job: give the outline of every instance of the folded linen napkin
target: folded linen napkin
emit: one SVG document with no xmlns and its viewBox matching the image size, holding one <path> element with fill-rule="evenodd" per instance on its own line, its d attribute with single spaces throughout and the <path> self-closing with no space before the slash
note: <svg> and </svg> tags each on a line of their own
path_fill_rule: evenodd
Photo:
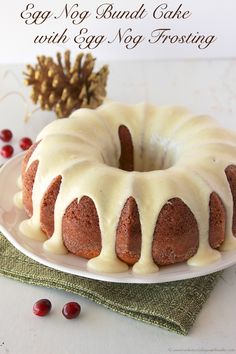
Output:
<svg viewBox="0 0 236 354">
<path fill-rule="evenodd" d="M 93 280 L 61 272 L 42 265 L 24 255 L 20 252 L 6 240 L 4 236 L 0 234 L 0 275 L 6 276 L 26 283 L 60 289 L 80 295 L 85 297 L 112 310 L 122 314 L 147 323 L 156 325 L 177 333 L 187 335 L 197 316 L 219 277 L 220 272 L 197 278 L 173 282 L 158 284 L 131 284 L 115 283 Z"/>
</svg>

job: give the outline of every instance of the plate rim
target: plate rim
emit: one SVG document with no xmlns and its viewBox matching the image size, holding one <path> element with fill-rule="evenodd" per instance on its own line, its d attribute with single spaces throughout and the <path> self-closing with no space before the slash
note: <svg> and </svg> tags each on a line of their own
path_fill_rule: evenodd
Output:
<svg viewBox="0 0 236 354">
<path fill-rule="evenodd" d="M 27 249 L 19 242 L 18 238 L 11 233 L 0 221 L 0 230 L 12 245 L 22 253 L 37 262 L 50 268 L 70 274 L 83 277 L 90 279 L 116 283 L 143 284 L 154 284 L 177 281 L 199 277 L 213 273 L 230 267 L 236 264 L 236 250 L 224 252 L 221 252 L 221 257 L 217 262 L 200 267 L 196 267 L 190 266 L 185 263 L 175 264 L 166 267 L 171 267 L 172 271 L 161 276 L 159 275 L 165 270 L 161 267 L 160 271 L 155 273 L 144 275 L 137 275 L 131 272 L 131 270 L 123 273 L 105 273 L 93 272 L 88 270 L 68 268 L 64 265 L 52 262 Z M 25 153 L 26 152 L 21 152 L 6 162 L 0 169 L 0 183 L 3 174 L 11 168 L 14 168 L 14 164 L 20 164 L 21 160 Z M 189 269 L 187 273 L 183 271 L 178 272 L 174 271 L 183 265 Z M 18 168 L 15 167 L 15 175 L 19 174 Z M 32 243 L 40 241 L 31 240 L 27 238 L 28 242 L 32 241 Z M 87 260 L 80 257 L 81 260 L 87 263 Z M 70 256 L 78 258 L 77 256 L 71 255 Z M 0 205 L 0 209 L 2 209 L 1 203 Z M 232 253 L 235 257 L 231 257 Z M 53 255 L 53 257 L 57 257 L 57 255 Z M 227 253 L 229 257 L 225 256 Z M 12 206 L 13 205 L 13 198 L 12 201 Z M 67 257 L 68 255 L 63 256 Z M 40 242 L 41 246 L 42 242 Z"/>
</svg>

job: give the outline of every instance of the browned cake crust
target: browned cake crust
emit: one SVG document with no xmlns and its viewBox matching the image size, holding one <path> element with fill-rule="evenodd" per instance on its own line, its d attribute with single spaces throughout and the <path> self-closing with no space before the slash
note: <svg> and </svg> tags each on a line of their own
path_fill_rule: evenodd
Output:
<svg viewBox="0 0 236 354">
<path fill-rule="evenodd" d="M 60 189 L 61 181 L 61 176 L 56 176 L 58 177 L 54 178 L 44 195 L 41 202 L 41 217 L 40 215 L 41 226 L 42 230 L 46 233 L 47 237 L 51 237 L 54 231 L 54 211 L 56 199 Z"/>
<path fill-rule="evenodd" d="M 188 259 L 196 253 L 198 246 L 198 230 L 197 223 L 193 214 L 186 204 L 178 198 L 173 198 L 166 203 L 159 214 L 154 233 L 152 253 L 155 263 L 162 265 L 166 265 L 184 261 Z"/>
<path fill-rule="evenodd" d="M 26 173 L 26 168 L 29 160 L 32 154 L 36 148 L 38 144 L 39 143 L 34 143 L 26 153 L 23 159 L 22 164 L 22 172 L 23 190 L 22 188 L 23 196 L 23 203 L 26 211 L 29 216 L 32 216 L 33 211 L 32 200 L 32 194 L 33 186 L 38 166 L 38 161 L 35 161 L 31 164 Z"/>
<path fill-rule="evenodd" d="M 101 251 L 101 234 L 99 226 L 99 221 L 96 208 L 91 198 L 83 196 L 80 201 L 74 200 L 67 208 L 63 218 L 62 224 L 62 228 L 63 240 L 65 245 L 70 252 L 76 255 L 89 259 L 99 255 Z"/>
<path fill-rule="evenodd" d="M 235 237 L 236 235 L 236 166 L 232 165 L 229 165 L 225 170 L 226 175 L 229 183 L 233 199 L 233 216 L 232 231 Z"/>
<path fill-rule="evenodd" d="M 141 249 L 141 227 L 139 217 L 138 208 L 135 200 L 133 197 L 129 197 L 126 202 L 122 210 L 120 218 L 117 229 L 116 240 L 116 253 L 120 259 L 128 264 L 132 265 L 137 262 L 140 257 Z"/>
<path fill-rule="evenodd" d="M 224 206 L 220 198 L 217 194 L 218 193 L 213 192 L 210 197 L 209 206 L 210 211 L 209 228 L 209 243 L 212 248 L 218 248 L 224 240 L 225 236 L 225 229 L 226 215 Z"/>
<path fill-rule="evenodd" d="M 123 125 L 122 124 L 119 128 L 118 132 L 120 141 L 121 150 L 119 162 L 119 168 L 123 170 L 129 171 L 133 171 L 134 169 L 134 158 L 132 138 L 130 133 L 127 127 Z"/>
<path fill-rule="evenodd" d="M 185 261 L 194 255 L 198 249 L 199 239 L 197 221 L 189 208 L 180 198 L 173 198 L 166 203 L 158 216 L 153 237 L 152 255 L 155 263 L 159 265 L 166 265 Z M 74 254 L 89 259 L 98 255 L 101 251 L 101 235 L 97 210 L 91 198 L 84 196 L 80 201 L 74 200 L 67 208 L 63 218 L 62 225 L 63 241 L 67 249 Z M 135 199 L 131 195 L 123 207 L 117 229 L 116 242 L 116 251 L 118 258 L 131 265 L 138 261 L 141 251 L 141 228 L 138 209 Z M 209 206 L 210 213 L 209 222 L 209 242 L 212 248 L 218 248 L 225 238 L 225 208 L 219 196 L 214 192 L 210 195 Z M 54 227 L 54 208 L 56 199 L 59 192 L 61 181 L 61 176 L 57 176 L 51 183 L 44 195 L 41 204 L 41 228 L 49 238 L 53 233 Z M 28 161 L 38 143 L 28 149 L 22 164 L 23 188 L 23 202 L 28 215 L 32 216 L 32 192 L 35 176 L 37 172 L 38 161 L 34 161 L 26 171 Z M 134 168 L 133 157 L 133 147 L 131 135 L 127 127 L 121 126 L 118 132 L 121 144 L 120 168 L 131 172 Z M 225 173 L 229 183 L 234 203 L 232 227 L 234 235 L 236 235 L 236 166 L 231 165 L 226 168 Z"/>
</svg>

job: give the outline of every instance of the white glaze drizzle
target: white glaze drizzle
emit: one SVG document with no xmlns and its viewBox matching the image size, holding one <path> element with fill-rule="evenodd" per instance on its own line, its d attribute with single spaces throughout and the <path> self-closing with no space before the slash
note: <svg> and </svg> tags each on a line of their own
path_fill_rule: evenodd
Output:
<svg viewBox="0 0 236 354">
<path fill-rule="evenodd" d="M 23 201 L 22 191 L 21 191 L 17 193 L 16 193 L 13 198 L 13 200 L 14 204 L 17 208 L 22 209 L 24 208 Z"/>
<path fill-rule="evenodd" d="M 156 107 L 144 104 L 130 106 L 117 103 L 108 103 L 95 110 L 81 109 L 73 113 L 70 118 L 55 121 L 44 128 L 37 138 L 40 142 L 29 160 L 27 169 L 33 161 L 39 161 L 33 189 L 33 216 L 28 220 L 23 221 L 20 228 L 24 235 L 45 241 L 45 236 L 40 228 L 40 203 L 45 192 L 54 178 L 61 175 L 62 179 L 60 190 L 55 205 L 55 224 L 53 236 L 44 243 L 44 247 L 51 252 L 62 254 L 67 252 L 62 239 L 62 219 L 66 209 L 73 200 L 78 197 L 78 201 L 85 195 L 92 199 L 97 209 L 102 238 L 102 250 L 99 256 L 90 260 L 87 265 L 91 270 L 107 272 L 121 272 L 127 270 L 127 265 L 117 258 L 115 250 L 116 231 L 122 209 L 128 197 L 133 196 L 138 207 L 142 232 L 141 258 L 132 268 L 135 273 L 150 273 L 159 270 L 152 260 L 152 241 L 157 218 L 163 206 L 172 198 L 180 198 L 192 211 L 198 224 L 199 234 L 199 247 L 197 253 L 187 262 L 192 265 L 204 265 L 220 258 L 220 252 L 212 249 L 208 244 L 209 224 L 209 196 L 214 190 L 221 198 L 226 210 L 226 238 L 221 248 L 225 250 L 236 248 L 236 239 L 232 233 L 233 201 L 229 185 L 224 170 L 229 164 L 236 164 L 236 135 L 220 127 L 212 118 L 205 116 L 192 116 L 184 107 Z M 118 131 L 120 125 L 125 125 L 131 133 L 134 149 L 134 172 L 127 172 L 117 168 L 120 154 L 120 143 Z"/>
</svg>

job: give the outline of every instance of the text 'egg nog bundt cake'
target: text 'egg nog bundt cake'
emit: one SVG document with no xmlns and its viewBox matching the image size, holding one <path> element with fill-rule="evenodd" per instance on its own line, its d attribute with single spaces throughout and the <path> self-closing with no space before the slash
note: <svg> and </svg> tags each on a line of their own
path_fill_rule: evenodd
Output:
<svg viewBox="0 0 236 354">
<path fill-rule="evenodd" d="M 191 115 L 184 107 L 155 107 L 149 104 L 127 105 L 116 103 L 107 103 L 95 110 L 87 109 L 80 109 L 72 114 L 70 118 L 57 120 L 45 127 L 38 137 L 36 142 L 25 155 L 22 168 L 23 191 L 23 204 L 30 219 L 23 221 L 20 226 L 21 232 L 26 236 L 44 241 L 44 249 L 57 254 L 71 253 L 89 259 L 88 268 L 93 271 L 112 272 L 126 271 L 131 264 L 135 273 L 144 274 L 158 271 L 158 265 L 166 265 L 186 261 L 191 265 L 205 265 L 218 259 L 221 255 L 219 250 L 236 249 L 236 164 L 236 134 L 220 127 L 211 117 Z"/>
</svg>

